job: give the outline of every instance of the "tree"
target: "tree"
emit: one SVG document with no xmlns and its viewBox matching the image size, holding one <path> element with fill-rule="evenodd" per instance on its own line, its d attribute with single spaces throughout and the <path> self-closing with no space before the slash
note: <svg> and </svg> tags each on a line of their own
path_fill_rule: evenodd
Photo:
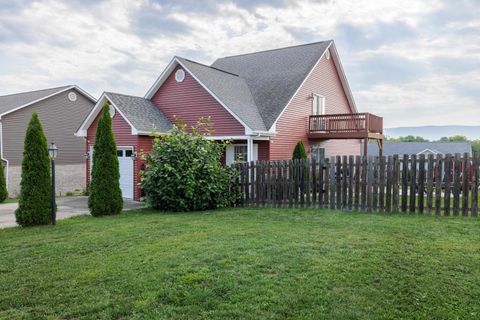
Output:
<svg viewBox="0 0 480 320">
<path fill-rule="evenodd" d="M 4 171 L 5 169 L 2 161 L 0 161 L 0 203 L 4 202 L 8 197 L 8 192 L 6 186 L 6 180 Z"/>
<path fill-rule="evenodd" d="M 52 223 L 52 205 L 51 201 L 52 191 L 50 169 L 50 162 L 47 141 L 40 121 L 36 112 L 34 112 L 27 127 L 24 146 L 20 187 L 19 206 L 15 213 L 17 223 L 23 227 L 37 225 L 43 225 Z"/>
<path fill-rule="evenodd" d="M 144 192 L 147 204 L 158 210 L 175 211 L 193 211 L 213 209 L 232 205 L 237 200 L 239 195 L 237 189 L 232 187 L 232 183 L 237 175 L 236 170 L 229 166 L 222 165 L 220 160 L 228 142 L 218 142 L 205 138 L 213 132 L 207 128 L 210 124 L 209 119 L 201 118 L 195 126 L 189 127 L 179 119 L 167 135 L 154 137 L 153 150 L 145 156 L 146 164 L 145 169 L 142 173 L 141 185 Z"/>
<path fill-rule="evenodd" d="M 409 136 L 403 136 L 396 138 L 387 138 L 386 141 L 391 142 L 429 142 L 429 140 L 419 136 L 407 135 Z"/>
<path fill-rule="evenodd" d="M 112 123 L 109 111 L 109 105 L 105 102 L 98 124 L 93 152 L 93 162 L 88 203 L 90 211 L 93 216 L 98 216 L 119 214 L 123 207 L 123 201 L 119 181 L 120 176 L 119 169 L 119 165 L 114 135 L 112 129 Z"/>
<path fill-rule="evenodd" d="M 307 156 L 303 142 L 304 141 L 299 141 L 296 145 L 293 152 L 292 159 L 293 160 L 307 159 Z"/>
<path fill-rule="evenodd" d="M 438 141 L 445 142 L 467 142 L 468 140 L 469 139 L 465 136 L 459 135 L 454 135 L 456 136 L 447 137 L 443 137 Z"/>
</svg>

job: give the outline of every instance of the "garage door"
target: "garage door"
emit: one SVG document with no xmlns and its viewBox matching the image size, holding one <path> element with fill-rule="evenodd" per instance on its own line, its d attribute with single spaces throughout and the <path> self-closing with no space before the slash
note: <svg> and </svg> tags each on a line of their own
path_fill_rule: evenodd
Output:
<svg viewBox="0 0 480 320">
<path fill-rule="evenodd" d="M 123 198 L 133 199 L 133 189 L 134 183 L 133 179 L 134 173 L 134 161 L 132 157 L 133 152 L 132 148 L 119 148 L 117 150 L 119 163 L 120 179 L 120 186 Z"/>
</svg>

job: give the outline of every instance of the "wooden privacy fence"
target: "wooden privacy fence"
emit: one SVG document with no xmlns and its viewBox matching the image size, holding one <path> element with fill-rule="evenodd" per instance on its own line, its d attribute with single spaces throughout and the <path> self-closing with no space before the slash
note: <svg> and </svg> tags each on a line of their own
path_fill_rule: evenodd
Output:
<svg viewBox="0 0 480 320">
<path fill-rule="evenodd" d="M 320 160 L 260 161 L 234 164 L 239 173 L 236 185 L 242 193 L 238 206 L 305 208 L 324 208 L 371 212 L 405 212 L 426 214 L 464 216 L 478 216 L 479 157 L 459 154 L 451 155 L 439 156 L 411 155 L 379 157 L 341 156 Z"/>
</svg>

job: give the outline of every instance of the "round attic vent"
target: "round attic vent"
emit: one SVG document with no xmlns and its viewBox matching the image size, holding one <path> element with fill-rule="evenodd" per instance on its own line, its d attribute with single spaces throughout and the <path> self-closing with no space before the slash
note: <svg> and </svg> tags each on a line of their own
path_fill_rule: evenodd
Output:
<svg viewBox="0 0 480 320">
<path fill-rule="evenodd" d="M 111 105 L 109 107 L 109 113 L 111 118 L 113 118 L 116 112 L 115 108 Z"/>
<path fill-rule="evenodd" d="M 77 100 L 77 96 L 76 93 L 72 92 L 69 92 L 68 95 L 68 99 L 73 102 Z"/>
<path fill-rule="evenodd" d="M 185 71 L 182 69 L 178 69 L 175 74 L 175 80 L 178 82 L 183 82 L 185 78 Z"/>
</svg>

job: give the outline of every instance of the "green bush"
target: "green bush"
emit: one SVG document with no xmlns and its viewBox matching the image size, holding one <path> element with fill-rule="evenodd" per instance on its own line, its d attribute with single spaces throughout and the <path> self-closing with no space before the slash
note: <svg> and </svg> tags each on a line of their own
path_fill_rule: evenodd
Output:
<svg viewBox="0 0 480 320">
<path fill-rule="evenodd" d="M 52 223 L 52 209 L 51 202 L 52 190 L 50 168 L 50 163 L 47 140 L 37 113 L 33 113 L 27 128 L 25 136 L 19 199 L 19 206 L 15 213 L 17 223 L 22 226 L 44 225 Z"/>
<path fill-rule="evenodd" d="M 93 216 L 98 216 L 119 214 L 123 207 L 123 201 L 119 181 L 120 176 L 116 145 L 112 129 L 112 122 L 109 111 L 109 105 L 105 103 L 98 124 L 93 152 L 93 162 L 88 203 L 90 211 Z"/>
<path fill-rule="evenodd" d="M 145 169 L 142 173 L 141 185 L 145 194 L 147 204 L 158 210 L 177 211 L 184 211 L 203 210 L 231 206 L 238 198 L 238 192 L 231 186 L 237 172 L 232 167 L 221 164 L 220 160 L 227 142 L 218 142 L 206 139 L 211 132 L 208 128 L 210 120 L 201 118 L 197 125 L 189 128 L 185 123 L 179 121 L 167 135 L 155 137 L 152 151 L 145 156 L 146 164 Z"/>
<path fill-rule="evenodd" d="M 5 170 L 4 166 L 1 160 L 0 161 L 0 203 L 4 202 L 8 197 L 8 192 L 6 186 L 6 181 L 5 174 L 4 170 Z"/>
<path fill-rule="evenodd" d="M 307 159 L 307 156 L 303 142 L 304 141 L 299 141 L 296 145 L 293 152 L 292 159 L 292 160 L 296 160 Z"/>
</svg>

